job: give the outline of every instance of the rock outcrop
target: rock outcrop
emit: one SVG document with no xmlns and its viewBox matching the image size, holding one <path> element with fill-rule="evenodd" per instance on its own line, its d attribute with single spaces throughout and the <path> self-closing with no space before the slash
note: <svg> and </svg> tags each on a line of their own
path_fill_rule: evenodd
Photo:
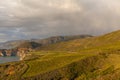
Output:
<svg viewBox="0 0 120 80">
<path fill-rule="evenodd" d="M 21 61 L 22 60 L 23 60 L 28 53 L 33 51 L 33 49 L 29 48 L 20 48 L 16 49 L 1 49 L 0 52 L 0 56 L 19 56 Z"/>
<path fill-rule="evenodd" d="M 17 52 L 17 56 L 19 56 L 21 61 L 22 60 L 26 57 L 27 54 L 28 56 L 28 53 L 33 51 L 33 49 L 29 48 L 19 48 Z"/>
<path fill-rule="evenodd" d="M 20 60 L 23 60 L 28 53 L 36 49 L 38 49 L 42 46 L 56 43 L 64 41 L 72 40 L 77 39 L 88 38 L 93 36 L 89 35 L 76 35 L 74 36 L 57 36 L 44 39 L 39 39 L 25 40 L 21 40 L 11 41 L 4 43 L 0 44 L 0 49 L 1 47 L 0 52 L 0 56 L 20 56 Z"/>
</svg>

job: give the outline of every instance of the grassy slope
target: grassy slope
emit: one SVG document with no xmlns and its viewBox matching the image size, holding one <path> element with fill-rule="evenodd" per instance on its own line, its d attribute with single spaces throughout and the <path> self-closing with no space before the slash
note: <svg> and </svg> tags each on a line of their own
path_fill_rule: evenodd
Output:
<svg viewBox="0 0 120 80">
<path fill-rule="evenodd" d="M 53 51 L 80 51 L 84 49 L 94 49 L 95 47 L 95 50 L 97 46 L 98 49 L 104 49 L 105 47 L 105 50 L 108 46 L 108 50 L 110 47 L 110 49 L 115 47 L 115 49 L 118 48 L 119 49 L 120 48 L 119 43 L 120 45 L 120 31 L 115 31 L 117 32 L 110 33 L 102 36 L 89 38 L 83 39 L 78 39 L 65 42 L 63 42 L 55 44 L 44 46 L 39 48 L 42 50 L 46 50 L 44 51 L 48 50 L 49 51 L 50 50 L 51 51 L 55 50 Z"/>
<path fill-rule="evenodd" d="M 39 75 L 39 74 L 54 70 L 65 66 L 71 63 L 85 58 L 89 56 L 93 56 L 95 54 L 83 54 L 85 55 L 81 54 L 76 54 L 78 53 L 73 54 L 59 53 L 56 53 L 52 54 L 46 55 L 36 60 L 27 62 L 28 66 L 29 64 L 29 69 L 28 70 L 24 75 L 24 77 L 32 76 Z M 34 67 L 34 71 L 33 69 Z"/>
<path fill-rule="evenodd" d="M 106 62 L 104 65 L 108 65 L 108 67 L 112 66 L 113 65 L 116 69 L 116 67 L 118 68 L 120 67 L 118 63 L 119 63 L 119 60 L 120 56 L 118 55 L 120 47 L 120 39 L 119 34 L 120 36 L 120 31 L 115 31 L 117 32 L 110 33 L 102 36 L 91 38 L 83 39 L 79 39 L 66 42 L 63 42 L 55 44 L 49 45 L 42 47 L 41 46 L 41 51 L 47 51 L 52 53 L 56 53 L 57 54 L 55 58 L 51 53 L 48 57 L 45 57 L 45 61 L 43 58 L 40 58 L 40 60 L 38 60 L 28 63 L 30 66 L 29 71 L 28 69 L 27 73 L 23 76 L 26 77 L 31 75 L 32 76 L 38 73 L 38 74 L 42 73 L 41 74 L 55 69 L 63 67 L 67 65 L 76 61 L 77 61 L 81 60 L 81 55 L 87 56 L 84 58 L 84 56 L 82 59 L 87 57 L 88 57 L 88 52 L 90 54 L 96 53 L 96 55 L 98 55 L 97 53 L 103 53 L 108 54 L 106 53 L 111 53 L 110 56 L 111 56 L 112 53 L 112 56 L 113 57 L 108 57 L 106 60 L 107 64 Z M 41 67 L 37 68 L 36 69 L 35 71 L 32 70 L 34 66 L 34 63 L 37 66 L 39 66 Z M 64 56 L 59 56 L 57 52 L 61 53 L 59 54 L 62 55 Z M 114 54 L 113 56 L 113 53 L 117 53 L 118 54 Z M 74 53 L 78 53 L 77 55 Z M 72 56 L 67 56 L 70 55 Z M 87 54 L 85 54 L 86 52 Z M 40 65 L 43 65 L 41 66 L 40 66 Z M 68 54 L 69 53 L 71 54 Z"/>
<path fill-rule="evenodd" d="M 110 80 L 110 78 L 108 76 L 116 75 L 111 79 L 115 80 L 120 79 L 120 69 L 119 71 L 120 65 L 120 57 L 119 53 L 116 52 L 116 54 L 110 53 L 112 54 L 76 54 L 61 54 L 57 55 L 57 53 L 53 54 L 48 54 L 42 57 L 40 58 L 42 59 L 37 59 L 33 61 L 30 61 L 26 62 L 29 66 L 29 67 L 26 73 L 21 77 L 24 77 L 25 80 L 43 80 L 49 80 L 53 79 L 58 80 L 58 79 L 72 80 L 74 79 L 79 80 L 91 80 L 103 78 L 103 80 Z M 119 77 L 116 79 L 114 78 Z"/>
<path fill-rule="evenodd" d="M 119 71 L 120 65 L 120 35 L 120 31 L 115 31 L 117 32 L 110 33 L 102 36 L 84 39 L 79 39 L 63 42 L 58 43 L 50 45 L 45 46 L 40 48 L 41 50 L 37 52 L 31 53 L 33 58 L 33 59 L 25 61 L 24 60 L 24 64 L 28 67 L 26 69 L 22 69 L 19 73 L 23 73 L 22 74 L 16 77 L 20 77 L 24 80 L 52 80 L 50 79 L 59 80 L 57 79 L 66 80 L 74 80 L 72 79 L 79 80 L 108 80 L 112 79 L 115 80 L 119 80 L 120 78 L 120 69 Z M 4 72 L 4 74 L 6 74 L 7 73 L 0 69 L 0 73 Z M 17 63 L 16 67 L 19 66 L 21 65 Z M 11 75 L 9 76 L 14 76 L 15 74 Z M 14 69 L 16 70 L 18 68 Z M 18 71 L 15 72 L 18 73 Z M 4 75 L 2 76 L 3 78 L 4 76 Z M 38 56 L 40 57 L 35 57 Z"/>
</svg>

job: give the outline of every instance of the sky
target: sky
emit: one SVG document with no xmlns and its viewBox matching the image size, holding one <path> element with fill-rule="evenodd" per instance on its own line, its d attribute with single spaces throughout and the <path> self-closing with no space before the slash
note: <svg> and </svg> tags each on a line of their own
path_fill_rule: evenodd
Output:
<svg viewBox="0 0 120 80">
<path fill-rule="evenodd" d="M 1 0 L 0 5 L 0 42 L 3 42 L 11 40 L 28 39 L 39 39 L 48 37 L 52 36 L 63 35 L 75 35 L 84 34 L 99 35 L 107 33 L 115 30 L 119 30 L 120 28 L 120 1 L 118 0 Z"/>
</svg>

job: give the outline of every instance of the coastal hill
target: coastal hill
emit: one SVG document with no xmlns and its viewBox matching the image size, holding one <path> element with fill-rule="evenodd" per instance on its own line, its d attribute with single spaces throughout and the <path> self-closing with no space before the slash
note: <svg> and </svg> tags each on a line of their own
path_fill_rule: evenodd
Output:
<svg viewBox="0 0 120 80">
<path fill-rule="evenodd" d="M 119 80 L 120 78 L 120 30 L 118 31 L 117 31 L 100 36 L 95 37 L 91 37 L 82 39 L 77 38 L 77 39 L 70 40 L 59 42 L 53 43 L 55 44 L 50 44 L 44 45 L 37 47 L 37 49 L 32 52 L 29 53 L 27 53 L 31 55 L 26 56 L 24 60 L 23 61 L 7 63 L 3 64 L 0 65 L 0 79 L 9 80 Z"/>
<path fill-rule="evenodd" d="M 23 43 L 28 44 L 32 42 L 36 43 L 35 44 L 39 43 L 37 44 L 46 45 L 51 44 L 59 42 L 72 40 L 77 39 L 85 38 L 90 37 L 94 37 L 90 35 L 74 35 L 72 36 L 57 36 L 51 37 L 44 39 L 38 39 L 24 40 L 16 40 L 5 42 L 0 44 L 0 49 L 12 49 L 17 47 L 22 46 L 25 44 Z M 29 46 L 30 46 L 30 45 L 29 44 Z"/>
<path fill-rule="evenodd" d="M 22 61 L 23 57 L 24 58 L 27 53 L 31 52 L 37 48 L 38 48 L 44 45 L 54 44 L 60 42 L 72 40 L 77 39 L 88 38 L 93 36 L 90 35 L 76 35 L 72 36 L 56 36 L 44 39 L 39 39 L 25 40 L 18 40 L 10 41 L 0 44 L 0 49 L 1 47 L 0 52 L 0 56 L 20 56 Z"/>
</svg>

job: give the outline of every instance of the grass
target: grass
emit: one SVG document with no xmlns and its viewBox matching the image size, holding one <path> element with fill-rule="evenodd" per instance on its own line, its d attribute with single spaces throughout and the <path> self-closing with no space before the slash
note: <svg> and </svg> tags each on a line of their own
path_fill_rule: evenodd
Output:
<svg viewBox="0 0 120 80">
<path fill-rule="evenodd" d="M 76 53 L 74 54 L 66 53 L 68 54 L 64 53 L 57 53 L 51 54 L 52 53 L 45 55 L 42 57 L 36 60 L 27 62 L 28 66 L 29 64 L 29 69 L 28 70 L 24 75 L 24 77 L 33 76 L 47 72 L 52 71 L 52 70 L 60 68 L 65 66 L 71 63 L 85 58 L 91 56 L 96 55 L 94 54 L 80 54 Z"/>
<path fill-rule="evenodd" d="M 62 79 L 73 80 L 71 79 L 82 80 L 93 80 L 99 77 L 99 76 L 104 79 L 104 77 L 108 79 L 109 80 L 106 76 L 111 74 L 114 75 L 116 74 L 118 77 L 119 73 L 118 73 L 116 73 L 116 69 L 119 72 L 119 68 L 120 68 L 119 64 L 120 58 L 119 54 L 108 54 L 107 56 L 102 54 L 92 54 L 94 55 L 88 54 L 58 54 L 58 56 L 55 52 L 55 54 L 49 54 L 44 56 L 37 60 L 33 61 L 28 61 L 27 64 L 29 65 L 29 69 L 27 71 L 22 77 L 34 80 L 38 78 L 38 80 L 54 79 L 57 80 L 58 80 L 58 78 L 56 79 L 56 77 L 55 79 L 56 73 L 60 75 L 59 76 L 57 74 L 57 78 L 58 77 L 60 78 L 62 75 Z M 55 75 L 54 76 L 51 77 L 51 75 Z M 101 78 L 97 79 L 99 80 Z M 47 58 L 49 59 L 46 59 Z"/>
<path fill-rule="evenodd" d="M 24 73 L 25 71 L 28 67 L 24 62 L 12 62 L 14 63 L 9 63 L 1 64 L 0 67 L 0 80 L 19 80 Z"/>
<path fill-rule="evenodd" d="M 17 80 L 21 79 L 26 80 L 47 80 L 52 79 L 57 80 L 62 77 L 63 80 L 73 80 L 71 79 L 78 80 L 94 80 L 102 78 L 106 80 L 109 80 L 109 77 L 107 76 L 114 75 L 112 80 L 116 80 L 115 77 L 119 77 L 120 75 L 119 76 L 120 60 L 120 56 L 119 51 L 115 51 L 111 52 L 111 50 L 106 50 L 106 53 L 103 49 L 103 51 L 99 51 L 102 53 L 97 53 L 95 49 L 91 49 L 90 51 L 84 50 L 80 52 L 74 52 L 58 51 L 45 51 L 39 52 L 41 51 L 30 53 L 32 54 L 31 56 L 33 57 L 33 54 L 39 56 L 41 56 L 34 59 L 27 60 L 23 62 L 15 63 L 10 64 L 15 66 L 15 71 L 17 72 L 13 75 L 10 75 L 7 79 L 10 80 L 12 79 Z M 0 71 L 9 70 L 5 66 L 9 64 L 4 64 L 4 69 L 0 68 Z M 2 78 L 4 77 L 6 73 L 4 73 L 4 74 L 0 79 L 5 79 L 7 78 Z M 26 65 L 26 68 L 23 67 L 22 64 Z M 91 53 L 89 52 L 91 51 Z M 21 68 L 22 66 L 23 68 Z M 20 66 L 21 64 L 21 67 Z"/>
<path fill-rule="evenodd" d="M 120 31 L 115 31 L 117 32 L 110 33 L 102 36 L 90 38 L 83 39 L 79 39 L 63 42 L 58 43 L 44 46 L 39 48 L 41 49 L 31 53 L 30 54 L 32 55 L 27 56 L 25 61 L 12 63 L 8 64 L 0 65 L 0 79 L 9 80 L 33 80 L 120 80 L 120 35 Z M 12 67 L 10 66 L 14 66 L 13 72 L 15 72 L 14 74 L 10 75 L 7 76 L 9 77 L 5 77 L 7 73 L 6 72 Z"/>
<path fill-rule="evenodd" d="M 39 48 L 40 50 L 49 51 L 80 51 L 84 49 L 96 48 L 95 49 L 97 48 L 95 47 L 101 48 L 99 49 L 105 48 L 106 49 L 108 47 L 113 47 L 111 49 L 115 47 L 115 48 L 119 49 L 118 48 L 120 49 L 120 45 L 119 47 L 120 43 L 120 38 L 119 34 L 120 36 L 120 31 L 118 31 L 104 35 L 96 37 L 82 39 L 78 39 L 65 42 L 62 42 L 50 45 L 44 46 Z"/>
</svg>

